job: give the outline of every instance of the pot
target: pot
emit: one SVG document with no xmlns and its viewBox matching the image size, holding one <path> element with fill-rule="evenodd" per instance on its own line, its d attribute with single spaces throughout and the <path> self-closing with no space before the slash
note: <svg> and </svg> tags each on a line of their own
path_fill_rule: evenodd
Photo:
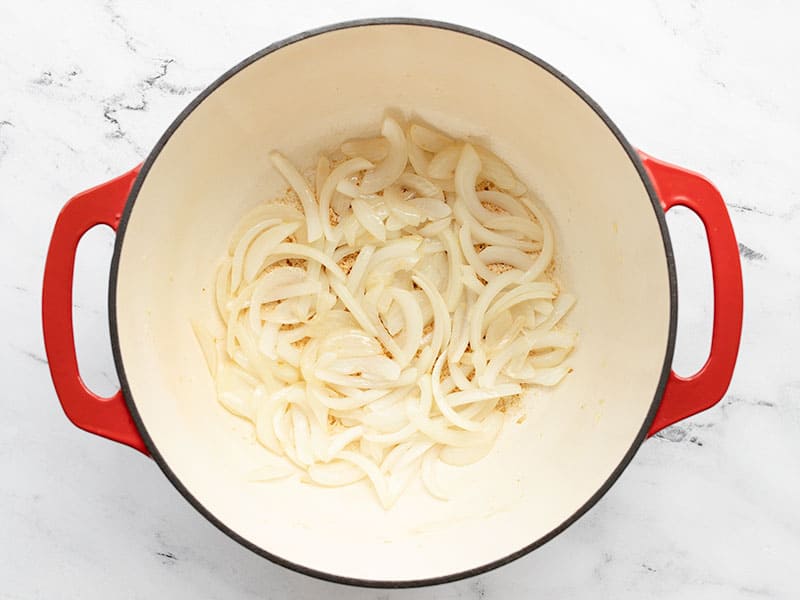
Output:
<svg viewBox="0 0 800 600">
<path fill-rule="evenodd" d="M 637 152 L 595 102 L 560 72 L 528 52 L 483 33 L 444 23 L 407 19 L 378 19 L 340 24 L 304 33 L 273 45 L 241 62 L 208 87 L 178 116 L 143 163 L 118 178 L 75 196 L 65 205 L 55 225 L 46 262 L 42 303 L 45 343 L 54 385 L 66 415 L 79 427 L 149 454 L 186 499 L 222 531 L 265 558 L 309 575 L 350 584 L 393 587 L 442 583 L 484 572 L 532 551 L 571 525 L 608 491 L 646 437 L 721 400 L 732 375 L 741 332 L 742 285 L 737 243 L 722 197 L 704 177 Z M 478 137 L 508 162 L 546 206 L 555 229 L 561 281 L 579 298 L 569 323 L 581 336 L 571 360 L 574 372 L 554 390 L 541 393 L 528 408 L 526 421 L 506 425 L 491 455 L 452 479 L 460 493 L 445 503 L 412 488 L 389 512 L 380 507 L 366 484 L 325 490 L 291 480 L 257 484 L 244 475 L 264 457 L 250 426 L 223 410 L 189 324 L 193 313 L 211 303 L 211 269 L 239 218 L 255 205 L 285 189 L 280 176 L 268 165 L 267 152 L 277 148 L 304 169 L 319 151 L 349 137 L 373 134 L 386 109 L 432 123 L 455 135 Z M 82 234 L 99 223 L 117 229 L 109 286 L 110 330 L 121 390 L 111 398 L 100 398 L 85 387 L 78 374 L 72 328 L 72 283 L 75 251 Z M 688 207 L 702 219 L 708 236 L 714 289 L 714 322 L 710 356 L 699 373 L 684 379 L 671 372 L 677 313 L 676 272 L 664 213 L 676 204 Z"/>
</svg>

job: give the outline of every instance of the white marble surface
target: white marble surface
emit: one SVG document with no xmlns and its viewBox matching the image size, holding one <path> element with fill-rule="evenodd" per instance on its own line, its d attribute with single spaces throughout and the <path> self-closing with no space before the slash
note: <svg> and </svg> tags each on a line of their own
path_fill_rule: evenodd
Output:
<svg viewBox="0 0 800 600">
<path fill-rule="evenodd" d="M 0 3 L 0 325 L 0 360 L 4 384 L 0 412 L 0 598 L 365 598 L 721 598 L 800 598 L 800 396 L 798 299 L 800 295 L 800 193 L 796 184 L 800 125 L 800 78 L 798 74 L 800 4 L 795 2 L 693 1 L 518 3 L 299 1 L 294 3 L 84 0 L 62 3 L 38 1 Z M 141 160 L 168 124 L 199 90 L 234 63 L 273 41 L 314 26 L 375 15 L 418 16 L 452 21 L 485 30 L 529 49 L 570 75 L 606 109 L 632 142 L 656 156 L 699 170 L 713 180 L 726 198 L 740 242 L 746 290 L 744 335 L 738 368 L 728 394 L 718 406 L 647 441 L 621 479 L 593 510 L 550 544 L 511 565 L 481 577 L 429 590 L 360 590 L 317 581 L 270 564 L 219 533 L 184 501 L 153 463 L 136 452 L 74 429 L 60 410 L 45 363 L 39 314 L 43 261 L 55 215 L 69 196 L 119 173 Z M 76 285 L 76 313 L 83 370 L 88 382 L 103 393 L 116 386 L 107 333 L 105 295 L 112 234 L 100 229 L 82 247 Z M 678 257 L 681 309 L 677 364 L 684 373 L 700 362 L 708 345 L 710 304 L 709 270 L 698 225 L 684 213 L 669 217 Z"/>
</svg>

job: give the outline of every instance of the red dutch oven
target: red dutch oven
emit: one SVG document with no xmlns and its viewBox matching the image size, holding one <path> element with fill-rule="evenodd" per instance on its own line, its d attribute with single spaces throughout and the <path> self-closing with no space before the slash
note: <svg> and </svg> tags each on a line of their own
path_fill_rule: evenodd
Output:
<svg viewBox="0 0 800 600">
<path fill-rule="evenodd" d="M 46 262 L 42 305 L 45 343 L 53 381 L 64 411 L 76 426 L 148 453 L 187 500 L 222 531 L 268 559 L 310 575 L 345 583 L 392 587 L 440 583 L 484 572 L 537 548 L 577 520 L 608 490 L 648 436 L 719 402 L 729 384 L 738 350 L 742 317 L 742 280 L 736 239 L 721 195 L 704 177 L 657 160 L 633 148 L 598 105 L 560 72 L 528 52 L 486 34 L 449 24 L 409 19 L 382 19 L 346 23 L 311 31 L 272 45 L 235 66 L 202 92 L 175 120 L 141 166 L 69 200 L 56 221 Z M 285 185 L 268 164 L 267 152 L 277 147 L 302 168 L 319 152 L 348 137 L 374 133 L 386 109 L 431 122 L 456 135 L 479 137 L 506 160 L 547 208 L 557 236 L 557 262 L 564 286 L 578 297 L 569 325 L 580 333 L 570 377 L 526 407 L 527 421 L 507 424 L 489 457 L 453 476 L 454 499 L 442 503 L 413 488 L 388 512 L 378 505 L 366 484 L 324 490 L 292 480 L 258 484 L 246 476 L 263 455 L 249 425 L 228 414 L 215 399 L 213 384 L 191 330 L 190 317 L 210 302 L 211 269 L 241 215 Z M 89 392 L 78 375 L 72 327 L 72 286 L 75 251 L 82 234 L 99 223 L 117 230 L 109 290 L 110 335 L 122 390 L 108 399 Z M 696 375 L 684 379 L 671 372 L 678 301 L 674 261 L 664 213 L 680 204 L 699 215 L 708 236 L 714 291 L 713 334 L 709 359 Z"/>
</svg>

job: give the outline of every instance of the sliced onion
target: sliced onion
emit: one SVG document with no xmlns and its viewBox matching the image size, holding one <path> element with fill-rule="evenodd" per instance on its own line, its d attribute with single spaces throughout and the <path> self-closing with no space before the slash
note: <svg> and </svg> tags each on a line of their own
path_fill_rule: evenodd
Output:
<svg viewBox="0 0 800 600">
<path fill-rule="evenodd" d="M 438 152 L 442 150 L 453 143 L 453 140 L 442 133 L 418 124 L 412 124 L 409 129 L 410 137 L 414 143 L 425 150 L 432 152 Z"/>
<path fill-rule="evenodd" d="M 364 432 L 364 428 L 360 426 L 355 426 L 349 428 L 342 432 L 331 437 L 330 442 L 324 457 L 324 462 L 328 462 L 338 456 L 347 446 L 361 438 Z"/>
<path fill-rule="evenodd" d="M 464 205 L 474 218 L 484 223 L 499 216 L 484 207 L 478 198 L 475 188 L 478 176 L 481 170 L 481 161 L 477 153 L 471 144 L 465 144 L 460 152 L 455 170 L 455 183 L 458 200 Z"/>
<path fill-rule="evenodd" d="M 462 148 L 462 144 L 453 144 L 441 150 L 435 154 L 429 163 L 427 172 L 429 176 L 435 179 L 451 179 L 456 168 Z"/>
<path fill-rule="evenodd" d="M 397 185 L 410 189 L 419 197 L 424 197 L 442 201 L 444 200 L 444 194 L 442 189 L 432 181 L 420 175 L 406 171 L 397 179 Z"/>
<path fill-rule="evenodd" d="M 477 275 L 487 281 L 493 280 L 496 274 L 489 269 L 487 264 L 482 261 L 478 253 L 475 251 L 470 229 L 467 225 L 461 225 L 459 232 L 459 239 L 461 251 L 468 263 L 474 270 Z"/>
<path fill-rule="evenodd" d="M 467 465 L 490 453 L 504 420 L 496 407 L 499 400 L 522 395 L 532 385 L 554 386 L 571 370 L 564 362 L 576 344 L 576 335 L 559 326 L 575 299 L 560 292 L 549 273 L 555 244 L 552 228 L 511 170 L 490 151 L 415 124 L 405 133 L 393 119 L 385 119 L 380 138 L 352 139 L 340 148 L 347 159 L 334 168 L 325 156 L 317 160 L 313 186 L 279 153 L 270 156 L 301 202 L 303 214 L 286 198 L 254 210 L 243 219 L 216 273 L 214 299 L 223 324 L 216 338 L 202 323 L 192 325 L 216 384 L 219 402 L 229 411 L 254 423 L 257 439 L 274 458 L 253 476 L 268 481 L 300 473 L 304 482 L 325 486 L 349 485 L 366 478 L 385 507 L 391 506 L 418 472 L 430 494 L 444 499 L 437 471 L 440 464 Z M 496 189 L 478 192 L 475 187 L 488 179 Z"/>
<path fill-rule="evenodd" d="M 483 203 L 489 203 L 501 209 L 511 215 L 522 218 L 529 219 L 530 215 L 527 211 L 522 203 L 517 199 L 506 193 L 493 190 L 477 191 L 478 199 Z"/>
<path fill-rule="evenodd" d="M 488 246 L 477 254 L 482 263 L 487 265 L 494 264 L 506 264 L 525 272 L 533 265 L 534 260 L 531 255 L 514 248 L 499 246 Z"/>
<path fill-rule="evenodd" d="M 392 359 L 382 355 L 362 357 L 343 357 L 331 362 L 326 368 L 336 373 L 349 375 L 358 374 L 365 380 L 372 380 L 376 382 L 395 382 L 399 377 L 402 370 L 400 365 Z"/>
<path fill-rule="evenodd" d="M 428 169 L 430 161 L 430 155 L 415 144 L 413 142 L 410 138 L 407 141 L 408 162 L 411 164 L 416 174 L 426 177 L 428 176 Z"/>
<path fill-rule="evenodd" d="M 553 299 L 558 291 L 552 283 L 538 282 L 527 283 L 521 284 L 498 298 L 492 305 L 486 315 L 486 320 L 490 321 L 497 317 L 500 313 L 507 310 L 520 303 L 536 299 Z"/>
<path fill-rule="evenodd" d="M 441 295 L 434 285 L 422 274 L 418 272 L 411 279 L 420 287 L 428 298 L 433 309 L 434 317 L 434 324 L 432 340 L 430 345 L 435 355 L 448 344 L 451 333 L 451 319 L 445 302 Z"/>
<path fill-rule="evenodd" d="M 468 265 L 461 265 L 461 276 L 464 287 L 474 294 L 478 295 L 483 291 L 484 285 L 478 278 L 476 273 L 473 267 L 467 264 Z"/>
<path fill-rule="evenodd" d="M 423 240 L 416 236 L 408 236 L 399 240 L 391 241 L 375 252 L 370 261 L 367 273 L 367 281 L 373 283 L 377 280 L 392 276 L 398 272 L 412 269 L 416 265 L 420 258 L 418 250 Z"/>
<path fill-rule="evenodd" d="M 517 239 L 489 229 L 480 224 L 469 212 L 467 208 L 462 204 L 456 203 L 454 210 L 454 214 L 460 225 L 465 225 L 469 226 L 473 239 L 478 243 L 482 243 L 512 247 L 526 251 L 533 251 L 537 246 L 533 240 Z"/>
<path fill-rule="evenodd" d="M 557 385 L 573 369 L 563 364 L 555 367 L 536 369 L 534 373 L 528 377 L 521 377 L 520 381 L 524 383 L 533 384 L 550 387 Z"/>
<path fill-rule="evenodd" d="M 465 317 L 469 314 L 469 310 L 466 304 L 461 304 L 457 309 L 453 317 L 452 332 L 448 348 L 448 356 L 451 363 L 455 365 L 460 361 L 468 343 L 468 323 Z"/>
<path fill-rule="evenodd" d="M 400 364 L 405 366 L 409 363 L 420 346 L 422 337 L 423 323 L 422 311 L 413 294 L 410 292 L 396 288 L 390 288 L 389 292 L 396 301 L 396 304 L 402 313 L 404 323 L 403 327 L 405 339 L 401 347 L 401 351 L 396 358 Z"/>
<path fill-rule="evenodd" d="M 365 439 L 381 444 L 388 445 L 397 444 L 407 439 L 417 431 L 415 424 L 409 423 L 400 429 L 389 433 L 383 433 L 369 432 L 364 434 Z"/>
<path fill-rule="evenodd" d="M 356 157 L 362 157 L 372 162 L 381 161 L 386 157 L 389 151 L 389 142 L 382 136 L 377 138 L 361 138 L 348 140 L 341 145 L 341 150 L 344 155 L 351 158 Z"/>
<path fill-rule="evenodd" d="M 427 220 L 436 221 L 450 216 L 453 210 L 443 201 L 437 198 L 431 197 L 420 197 L 409 200 L 409 203 L 417 209 L 423 219 Z"/>
<path fill-rule="evenodd" d="M 374 170 L 366 172 L 360 186 L 362 193 L 374 193 L 384 189 L 396 181 L 403 172 L 407 162 L 407 144 L 405 136 L 401 127 L 394 119 L 388 117 L 384 120 L 381 133 L 389 144 L 389 151 L 385 159 L 376 166 Z"/>
<path fill-rule="evenodd" d="M 445 446 L 440 453 L 440 459 L 443 463 L 454 466 L 464 466 L 473 464 L 488 455 L 493 446 L 502 424 L 502 417 L 497 413 L 495 413 L 488 418 L 494 417 L 492 423 L 497 423 L 495 436 L 487 436 L 486 441 L 477 445 L 465 447 L 461 447 Z"/>
<path fill-rule="evenodd" d="M 239 267 L 240 271 L 243 271 L 243 276 L 246 283 L 252 282 L 264 266 L 268 265 L 267 258 L 273 253 L 280 243 L 297 230 L 300 225 L 296 223 L 284 223 L 286 224 L 277 225 L 262 232 L 249 246 L 244 257 L 243 266 Z M 233 293 L 238 289 L 238 285 L 234 288 L 232 282 L 231 287 Z M 233 278 L 233 269 L 231 275 Z"/>
<path fill-rule="evenodd" d="M 575 297 L 569 294 L 563 293 L 557 297 L 553 303 L 553 310 L 544 322 L 537 326 L 537 330 L 549 330 L 556 326 L 572 307 L 576 301 Z"/>
<path fill-rule="evenodd" d="M 448 217 L 430 223 L 418 230 L 419 235 L 427 238 L 439 235 L 441 233 L 450 227 L 452 219 Z"/>
<path fill-rule="evenodd" d="M 377 336 L 377 328 L 361 305 L 343 283 L 335 281 L 331 281 L 331 286 L 339 298 L 361 327 L 370 335 L 374 337 Z"/>
<path fill-rule="evenodd" d="M 312 260 L 317 262 L 324 266 L 328 271 L 332 275 L 339 281 L 344 281 L 346 277 L 340 267 L 321 251 L 309 246 L 293 243 L 280 243 L 274 250 L 271 257 L 275 262 L 287 258 L 298 258 Z"/>
<path fill-rule="evenodd" d="M 316 199 L 306 180 L 289 161 L 278 152 L 271 152 L 270 157 L 274 165 L 280 173 L 292 187 L 299 198 L 304 211 L 307 229 L 307 241 L 312 242 L 321 237 L 322 232 L 319 214 Z"/>
<path fill-rule="evenodd" d="M 521 393 L 522 389 L 519 384 L 501 384 L 490 388 L 466 390 L 449 394 L 446 398 L 446 401 L 450 407 L 455 408 L 467 404 L 488 400 L 492 400 L 515 395 Z"/>
<path fill-rule="evenodd" d="M 238 289 L 241 283 L 244 258 L 246 252 L 255 238 L 264 231 L 272 227 L 281 223 L 281 219 L 267 219 L 258 223 L 245 232 L 236 246 L 233 254 L 231 276 L 231 291 L 234 292 Z M 301 225 L 298 222 L 297 229 Z"/>
<path fill-rule="evenodd" d="M 351 203 L 351 197 L 345 195 L 339 192 L 335 188 L 330 199 L 330 207 L 339 218 L 341 219 L 351 214 L 350 201 Z M 334 231 L 334 239 L 335 237 L 337 242 L 338 240 Z M 329 218 L 330 216 L 330 210 L 329 212 Z M 336 186 L 338 189 L 338 184 Z"/>
<path fill-rule="evenodd" d="M 347 277 L 347 287 L 350 292 L 356 294 L 360 288 L 368 266 L 376 248 L 372 244 L 362 247 Z"/>
<path fill-rule="evenodd" d="M 502 215 L 495 215 L 492 217 L 484 220 L 484 224 L 487 228 L 496 230 L 507 231 L 520 234 L 526 238 L 535 241 L 541 241 L 543 236 L 542 228 L 539 225 L 528 219 L 518 217 Z"/>
<path fill-rule="evenodd" d="M 485 316 L 489 306 L 494 299 L 500 292 L 511 284 L 518 283 L 521 278 L 521 274 L 513 271 L 509 271 L 498 276 L 487 284 L 479 296 L 472 309 L 470 319 L 470 345 L 475 353 L 483 346 L 482 339 L 484 329 L 483 325 Z"/>
<path fill-rule="evenodd" d="M 349 177 L 361 171 L 372 168 L 373 164 L 368 160 L 361 158 L 354 158 L 339 165 L 332 171 L 323 184 L 319 196 L 319 217 L 326 239 L 331 240 L 336 239 L 329 217 L 332 197 L 339 183 Z"/>
<path fill-rule="evenodd" d="M 559 366 L 563 362 L 572 349 L 572 347 L 565 347 L 561 348 L 555 348 L 547 352 L 535 354 L 530 360 L 532 366 L 536 369 L 540 369 Z"/>
<path fill-rule="evenodd" d="M 368 200 L 374 202 L 380 201 L 382 197 L 378 194 L 370 194 L 364 193 L 357 183 L 353 180 L 347 179 L 343 179 L 336 185 L 336 192 L 351 199 L 355 198 L 359 198 L 363 200 Z"/>
<path fill-rule="evenodd" d="M 390 188 L 384 191 L 384 199 L 393 216 L 400 220 L 404 226 L 418 226 L 422 218 L 421 212 L 415 205 L 410 202 L 402 200 L 399 196 L 399 191 L 395 188 Z"/>
<path fill-rule="evenodd" d="M 442 367 L 446 359 L 446 355 L 442 353 L 436 361 L 431 374 L 432 380 L 432 391 L 435 403 L 437 407 L 445 418 L 454 425 L 466 431 L 477 431 L 481 429 L 482 424 L 465 418 L 452 408 L 448 403 L 441 390 L 440 380 Z"/>
<path fill-rule="evenodd" d="M 536 279 L 542 274 L 552 261 L 554 249 L 554 243 L 552 231 L 542 212 L 528 199 L 522 196 L 521 200 L 525 205 L 535 216 L 542 228 L 542 248 L 539 255 L 533 264 L 524 275 L 523 281 L 531 281 Z"/>
<path fill-rule="evenodd" d="M 256 306 L 265 303 L 284 300 L 300 296 L 317 295 L 319 292 L 320 285 L 318 281 L 304 281 L 299 283 L 290 284 L 282 286 L 263 289 L 258 297 L 254 294 L 254 298 L 251 302 L 251 306 Z"/>
<path fill-rule="evenodd" d="M 304 217 L 295 207 L 286 204 L 272 203 L 260 205 L 245 216 L 241 221 L 232 237 L 229 246 L 229 254 L 233 255 L 236 248 L 242 240 L 245 233 L 253 227 L 265 221 L 277 220 L 277 222 L 285 222 L 296 221 L 301 224 Z"/>
<path fill-rule="evenodd" d="M 447 283 L 445 294 L 446 304 L 448 311 L 455 311 L 463 292 L 463 280 L 460 271 L 462 254 L 455 236 L 451 229 L 444 229 L 438 236 L 445 247 L 449 264 Z"/>
<path fill-rule="evenodd" d="M 549 300 L 535 300 L 531 302 L 531 306 L 535 312 L 545 317 L 549 316 L 553 310 L 553 302 Z"/>
<path fill-rule="evenodd" d="M 393 336 L 397 335 L 403 328 L 404 324 L 404 318 L 402 310 L 397 302 L 393 302 L 386 311 L 381 314 L 381 319 L 389 334 Z"/>
<path fill-rule="evenodd" d="M 344 451 L 339 453 L 339 458 L 351 463 L 363 471 L 371 481 L 376 493 L 384 508 L 388 508 L 390 505 L 388 501 L 388 490 L 386 478 L 384 477 L 375 463 L 357 453 L 349 451 Z"/>
<path fill-rule="evenodd" d="M 397 445 L 386 457 L 381 464 L 381 469 L 383 472 L 394 473 L 402 471 L 419 459 L 434 445 L 430 440 L 411 439 Z"/>
<path fill-rule="evenodd" d="M 514 195 L 519 195 L 526 192 L 525 187 L 515 178 L 510 168 L 495 155 L 486 149 L 481 147 L 476 147 L 477 153 L 482 163 L 481 176 L 497 185 L 500 189 L 505 190 L 513 191 Z"/>
<path fill-rule="evenodd" d="M 364 199 L 354 199 L 351 204 L 353 209 L 354 214 L 359 223 L 375 238 L 381 242 L 386 241 L 386 231 L 382 220 Z"/>
</svg>

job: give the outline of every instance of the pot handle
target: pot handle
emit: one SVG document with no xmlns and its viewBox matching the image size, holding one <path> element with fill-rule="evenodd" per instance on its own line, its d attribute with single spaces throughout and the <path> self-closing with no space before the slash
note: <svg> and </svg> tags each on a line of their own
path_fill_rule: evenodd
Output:
<svg viewBox="0 0 800 600">
<path fill-rule="evenodd" d="M 693 211 L 702 221 L 706 232 L 711 262 L 714 297 L 713 331 L 709 356 L 702 368 L 687 379 L 671 372 L 665 388 L 660 406 L 649 431 L 648 437 L 670 425 L 711 407 L 722 398 L 729 385 L 734 369 L 741 336 L 743 308 L 743 288 L 738 246 L 728 212 L 719 191 L 701 175 L 655 159 L 640 151 L 639 155 L 656 191 L 665 212 L 675 206 L 684 206 Z"/>
<path fill-rule="evenodd" d="M 79 428 L 128 445 L 146 454 L 147 449 L 126 406 L 121 390 L 108 399 L 93 393 L 86 387 L 79 374 L 75 349 L 72 312 L 72 298 L 75 255 L 79 241 L 87 231 L 97 225 L 104 224 L 116 230 L 131 187 L 139 171 L 139 166 L 110 181 L 76 195 L 67 202 L 56 220 L 45 264 L 42 298 L 42 311 L 44 342 L 52 379 L 63 409 L 69 419 Z"/>
</svg>

